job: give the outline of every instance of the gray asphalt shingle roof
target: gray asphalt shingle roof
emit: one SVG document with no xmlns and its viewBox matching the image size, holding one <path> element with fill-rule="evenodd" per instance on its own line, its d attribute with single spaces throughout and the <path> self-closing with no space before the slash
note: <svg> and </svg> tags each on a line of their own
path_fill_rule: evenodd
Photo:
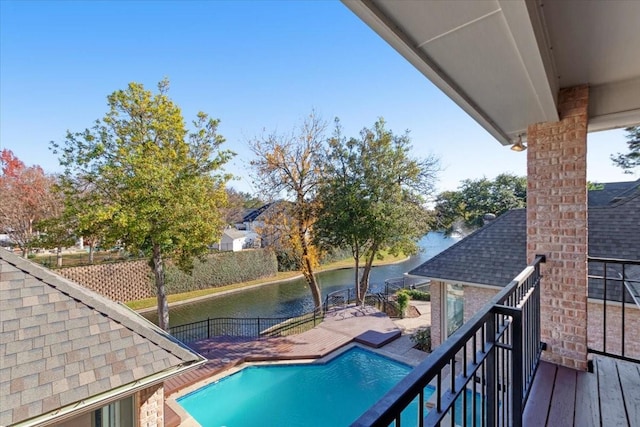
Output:
<svg viewBox="0 0 640 427">
<path fill-rule="evenodd" d="M 410 274 L 451 281 L 496 286 L 505 286 L 527 266 L 526 259 L 526 209 L 516 209 L 507 212 L 497 218 L 408 273 Z"/>
<path fill-rule="evenodd" d="M 177 368 L 196 364 L 204 359 L 163 331 L 126 307 L 111 301 L 42 267 L 0 248 L 0 402 L 0 425 L 9 425 L 30 419 L 100 395 L 118 387 L 130 385 L 153 375 L 166 372 L 168 377 Z"/>
<path fill-rule="evenodd" d="M 504 287 L 519 273 L 526 267 L 526 209 L 520 209 L 507 212 L 489 224 L 471 234 L 431 259 L 408 273 L 434 279 L 455 282 L 499 286 Z M 588 224 L 589 256 L 595 257 L 640 260 L 640 180 L 636 182 L 604 184 L 604 192 L 596 191 L 598 195 L 593 197 L 590 190 Z M 589 296 L 601 299 L 604 293 L 602 281 L 589 280 Z M 622 295 L 613 288 L 607 290 L 608 297 L 620 301 Z M 626 277 L 640 277 L 640 272 L 636 273 L 636 269 L 632 267 L 626 271 Z M 593 275 L 598 267 L 594 265 L 589 271 Z"/>
</svg>

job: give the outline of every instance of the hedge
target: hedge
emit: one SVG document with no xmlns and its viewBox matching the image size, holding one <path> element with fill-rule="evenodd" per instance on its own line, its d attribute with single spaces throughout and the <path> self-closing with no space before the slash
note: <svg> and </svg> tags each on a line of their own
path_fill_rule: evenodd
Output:
<svg viewBox="0 0 640 427">
<path fill-rule="evenodd" d="M 276 257 L 273 251 L 264 249 L 246 250 L 238 252 L 222 252 L 210 255 L 203 263 L 195 259 L 193 270 L 191 274 L 182 272 L 174 265 L 168 264 L 165 272 L 166 288 L 167 294 L 172 294 L 225 286 L 231 284 L 275 276 L 278 270 Z"/>
</svg>

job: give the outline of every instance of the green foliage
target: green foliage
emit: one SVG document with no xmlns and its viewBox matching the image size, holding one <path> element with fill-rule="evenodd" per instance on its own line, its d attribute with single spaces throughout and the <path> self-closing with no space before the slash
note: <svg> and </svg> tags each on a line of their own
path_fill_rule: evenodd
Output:
<svg viewBox="0 0 640 427">
<path fill-rule="evenodd" d="M 407 292 L 406 290 L 401 290 L 396 293 L 396 299 L 400 312 L 400 318 L 404 317 L 404 315 L 409 304 L 410 296 Z"/>
<path fill-rule="evenodd" d="M 168 294 L 173 294 L 211 288 L 268 277 L 275 276 L 277 272 L 277 263 L 273 251 L 267 250 L 250 250 L 252 251 L 228 252 L 223 252 L 211 255 L 204 259 L 195 261 L 191 273 L 187 274 L 175 265 L 168 263 L 166 270 L 166 285 Z"/>
<path fill-rule="evenodd" d="M 275 252 L 277 260 L 277 267 L 278 271 L 282 272 L 291 271 L 300 271 L 301 267 L 299 258 L 294 255 L 291 251 L 283 250 L 276 250 Z"/>
<path fill-rule="evenodd" d="M 430 294 L 429 292 L 425 292 L 415 289 L 405 289 L 404 292 L 408 294 L 412 300 L 425 301 L 430 301 Z"/>
<path fill-rule="evenodd" d="M 615 165 L 623 169 L 624 173 L 631 174 L 633 173 L 634 169 L 640 166 L 640 126 L 631 127 L 625 128 L 628 148 L 629 149 L 628 153 L 617 153 L 617 155 L 611 155 L 611 159 Z"/>
<path fill-rule="evenodd" d="M 415 344 L 415 347 L 419 350 L 427 352 L 431 352 L 431 327 L 426 327 L 428 328 L 420 329 L 410 336 L 411 341 Z"/>
<path fill-rule="evenodd" d="M 350 249 L 358 272 L 361 256 L 365 259 L 361 277 L 356 280 L 357 298 L 360 302 L 368 290 L 370 272 L 373 261 L 385 250 L 394 255 L 402 253 L 409 255 L 417 251 L 417 240 L 428 231 L 428 213 L 423 206 L 426 197 L 432 193 L 436 174 L 438 170 L 438 162 L 436 158 L 414 159 L 409 154 L 411 147 L 409 133 L 399 136 L 386 129 L 384 120 L 380 119 L 370 128 L 363 128 L 358 138 L 343 138 L 339 121 L 334 135 L 329 141 L 329 150 L 324 160 L 324 178 L 318 192 L 318 218 L 314 230 L 316 239 L 322 247 L 341 247 Z"/>
<path fill-rule="evenodd" d="M 217 240 L 221 234 L 224 223 L 220 208 L 226 205 L 225 185 L 230 176 L 220 173 L 221 169 L 234 153 L 220 149 L 225 139 L 217 133 L 218 121 L 201 112 L 193 122 L 193 131 L 189 133 L 179 107 L 167 96 L 169 82 L 165 80 L 158 84 L 158 93 L 154 94 L 137 83 L 129 83 L 127 90 L 118 90 L 108 96 L 109 112 L 90 129 L 75 133 L 69 132 L 63 145 L 52 142 L 52 147 L 65 171 L 61 178 L 61 188 L 65 195 L 68 213 L 80 215 L 78 226 L 79 232 L 98 233 L 108 242 L 122 241 L 129 252 L 146 254 L 150 259 L 159 296 L 159 323 L 162 328 L 168 328 L 168 308 L 164 291 L 164 259 L 170 257 L 185 271 L 189 271 L 194 257 L 202 256 L 208 252 L 208 245 Z"/>
<path fill-rule="evenodd" d="M 320 260 L 320 264 L 322 265 L 340 261 L 350 258 L 352 255 L 350 249 L 344 248 L 331 247 L 326 249 L 322 252 Z"/>
<path fill-rule="evenodd" d="M 463 180 L 457 191 L 449 191 L 441 193 L 436 197 L 435 214 L 433 228 L 448 231 L 452 231 L 453 224 L 458 220 L 463 220 L 467 226 L 478 227 L 483 226 L 483 216 L 489 212 L 498 216 L 511 209 L 526 207 L 526 192 L 527 184 L 526 177 L 520 177 L 510 174 L 500 174 L 493 181 L 486 178 L 474 180 Z"/>
</svg>

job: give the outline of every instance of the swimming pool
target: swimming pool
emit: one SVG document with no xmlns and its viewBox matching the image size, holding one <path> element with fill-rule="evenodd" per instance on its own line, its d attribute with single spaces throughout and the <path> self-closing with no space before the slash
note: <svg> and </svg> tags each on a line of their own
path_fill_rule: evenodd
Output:
<svg viewBox="0 0 640 427">
<path fill-rule="evenodd" d="M 203 427 L 284 426 L 333 427 L 348 426 L 412 370 L 412 367 L 355 346 L 324 364 L 299 364 L 251 366 L 178 399 L 178 403 Z M 406 410 L 417 414 L 417 407 L 415 403 Z"/>
</svg>

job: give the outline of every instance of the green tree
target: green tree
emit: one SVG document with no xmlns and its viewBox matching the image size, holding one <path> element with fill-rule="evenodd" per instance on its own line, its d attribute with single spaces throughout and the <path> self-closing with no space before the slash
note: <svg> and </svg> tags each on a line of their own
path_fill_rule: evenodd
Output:
<svg viewBox="0 0 640 427">
<path fill-rule="evenodd" d="M 468 179 L 462 181 L 457 191 L 449 191 L 441 193 L 436 197 L 434 228 L 442 229 L 450 232 L 457 220 L 461 220 L 469 227 L 479 227 L 483 225 L 483 216 L 489 212 L 498 216 L 511 209 L 526 207 L 526 177 L 520 177 L 510 174 L 500 174 L 493 181 L 486 178 L 472 180 Z"/>
<path fill-rule="evenodd" d="M 108 96 L 109 112 L 91 128 L 77 133 L 68 132 L 64 144 L 50 143 L 64 169 L 61 185 L 68 198 L 78 198 L 67 203 L 83 214 L 82 232 L 93 224 L 104 233 L 105 240 L 120 240 L 130 252 L 142 253 L 149 257 L 154 274 L 157 294 L 159 326 L 164 329 L 169 328 L 169 314 L 165 286 L 165 259 L 172 258 L 184 272 L 190 270 L 194 257 L 203 256 L 211 243 L 219 239 L 224 223 L 219 209 L 226 204 L 225 185 L 230 176 L 220 173 L 221 168 L 234 154 L 220 148 L 225 139 L 217 133 L 218 121 L 201 112 L 193 122 L 193 131 L 189 133 L 180 109 L 168 96 L 169 81 L 164 80 L 158 84 L 158 93 L 154 94 L 137 83 L 130 83 L 126 90 L 117 90 Z"/>
<path fill-rule="evenodd" d="M 315 269 L 318 265 L 319 255 L 312 239 L 312 231 L 316 218 L 316 193 L 320 178 L 320 156 L 324 143 L 326 124 L 313 112 L 303 122 L 301 126 L 289 134 L 281 134 L 273 133 L 256 138 L 249 143 L 256 157 L 251 163 L 255 173 L 255 179 L 259 188 L 273 199 L 283 197 L 287 203 L 277 203 L 278 209 L 273 209 L 265 226 L 270 229 L 271 243 L 293 256 L 309 286 L 316 309 L 322 309 L 322 298 L 319 286 L 315 276 Z"/>
<path fill-rule="evenodd" d="M 623 169 L 625 173 L 632 174 L 634 169 L 640 165 L 640 126 L 626 128 L 627 135 L 626 135 L 629 152 L 627 153 L 617 153 L 616 155 L 612 155 L 611 158 L 615 165 Z"/>
<path fill-rule="evenodd" d="M 343 138 L 339 122 L 337 122 L 335 135 L 329 140 L 329 149 L 324 162 L 324 179 L 319 194 L 319 213 L 315 229 L 316 237 L 322 245 L 349 248 L 354 259 L 356 297 L 358 304 L 363 301 L 369 286 L 369 277 L 373 262 L 385 250 L 395 254 L 412 254 L 418 250 L 417 241 L 428 229 L 428 214 L 423 205 L 427 197 L 431 195 L 438 170 L 437 158 L 413 159 L 409 153 L 411 146 L 408 132 L 400 136 L 394 135 L 392 131 L 386 129 L 384 120 L 380 119 L 370 128 L 363 128 L 358 138 Z M 365 265 L 360 269 L 361 258 Z"/>
</svg>

